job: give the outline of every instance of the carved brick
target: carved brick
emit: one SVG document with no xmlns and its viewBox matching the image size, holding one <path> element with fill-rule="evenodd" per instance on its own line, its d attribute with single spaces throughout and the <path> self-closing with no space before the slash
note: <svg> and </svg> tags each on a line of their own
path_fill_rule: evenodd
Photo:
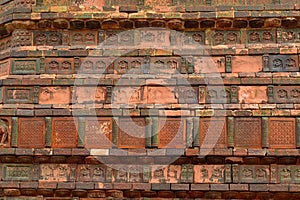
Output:
<svg viewBox="0 0 300 200">
<path fill-rule="evenodd" d="M 165 58 L 161 57 L 150 57 L 150 73 L 158 74 L 161 73 L 175 73 L 177 69 L 178 71 L 181 62 L 179 57 L 171 57 Z"/>
<path fill-rule="evenodd" d="M 87 31 L 81 32 L 77 31 L 75 32 L 71 32 L 70 35 L 70 41 L 71 45 L 97 45 L 97 32 L 95 31 Z"/>
<path fill-rule="evenodd" d="M 57 31 L 35 31 L 34 34 L 34 45 L 39 46 L 55 46 L 62 45 L 62 33 L 61 33 Z"/>
<path fill-rule="evenodd" d="M 12 130 L 11 125 L 12 127 L 12 121 L 10 117 L 1 117 L 0 120 L 0 147 L 10 147 L 11 137 L 12 137 L 11 134 Z"/>
<path fill-rule="evenodd" d="M 32 32 L 28 31 L 30 30 L 25 30 L 20 29 L 16 30 L 12 33 L 12 47 L 18 47 L 27 46 L 31 46 L 32 44 Z"/>
<path fill-rule="evenodd" d="M 295 148 L 296 146 L 296 123 L 294 118 L 269 118 L 268 132 L 269 138 L 269 144 L 270 148 Z"/>
<path fill-rule="evenodd" d="M 197 57 L 194 57 L 195 63 L 195 73 L 199 74 L 200 73 L 212 73 L 221 72 L 219 73 L 225 72 L 225 57 L 210 57 L 201 56 Z"/>
<path fill-rule="evenodd" d="M 199 103 L 203 103 L 205 100 L 205 103 L 213 103 L 211 104 L 218 103 L 237 103 L 238 99 L 238 90 L 236 86 L 230 86 L 232 87 L 224 86 L 225 87 L 217 86 L 211 86 L 207 87 L 201 86 L 199 88 Z"/>
<path fill-rule="evenodd" d="M 184 164 L 183 166 L 182 164 L 181 179 L 180 177 L 181 183 L 193 183 L 194 181 L 194 166 L 191 164 Z"/>
<path fill-rule="evenodd" d="M 86 119 L 85 124 L 84 144 L 86 148 L 108 148 L 112 146 L 112 124 L 113 122 L 111 118 L 98 118 L 97 120 L 93 119 Z"/>
<path fill-rule="evenodd" d="M 45 146 L 45 122 L 44 118 L 19 118 L 19 130 L 18 141 L 19 139 L 18 146 L 20 148 L 44 148 Z"/>
<path fill-rule="evenodd" d="M 232 45 L 239 44 L 241 42 L 240 39 L 240 33 L 237 31 L 215 31 L 212 36 L 212 42 L 210 42 L 214 45 Z"/>
<path fill-rule="evenodd" d="M 125 2 L 121 0 L 111 0 L 107 1 L 108 3 L 108 5 L 140 5 L 145 1 L 141 0 L 128 0 Z"/>
<path fill-rule="evenodd" d="M 184 37 L 183 39 L 184 45 L 187 45 L 187 47 L 196 46 L 200 47 L 200 45 L 204 44 L 205 40 L 205 33 L 202 31 L 188 31 L 190 32 L 185 32 L 183 37 Z M 173 42 L 172 40 L 171 42 Z"/>
<path fill-rule="evenodd" d="M 286 166 L 279 165 L 277 171 L 278 179 L 279 183 L 292 183 L 293 177 L 293 166 L 285 165 Z"/>
<path fill-rule="evenodd" d="M 186 122 L 184 119 L 176 118 L 160 118 L 159 120 L 158 147 L 161 148 L 185 148 L 186 134 Z"/>
<path fill-rule="evenodd" d="M 275 30 L 262 30 L 258 31 L 249 31 L 247 32 L 248 42 L 251 43 L 276 43 L 276 34 Z"/>
<path fill-rule="evenodd" d="M 66 87 L 40 87 L 39 96 L 39 103 L 42 104 L 66 104 L 70 103 L 70 88 Z"/>
<path fill-rule="evenodd" d="M 266 71 L 276 72 L 283 71 L 299 71 L 298 56 L 296 55 L 266 55 L 264 56 L 263 57 L 263 70 Z"/>
<path fill-rule="evenodd" d="M 119 127 L 118 134 L 119 132 L 118 139 L 118 146 L 121 148 L 145 148 L 146 143 L 145 142 L 145 134 L 146 122 L 144 118 L 120 118 L 119 121 Z"/>
<path fill-rule="evenodd" d="M 265 86 L 239 86 L 239 92 L 238 90 L 239 96 L 239 102 L 242 103 L 265 103 L 268 101 L 267 92 L 267 87 Z"/>
<path fill-rule="evenodd" d="M 194 104 L 198 103 L 198 92 L 196 87 L 192 87 L 178 86 L 176 89 L 176 98 L 178 99 L 179 103 L 183 103 Z"/>
<path fill-rule="evenodd" d="M 235 147 L 252 148 L 261 148 L 262 142 L 262 131 L 261 118 L 235 118 L 234 125 L 234 141 Z"/>
<path fill-rule="evenodd" d="M 76 102 L 79 103 L 94 103 L 92 102 L 99 103 L 104 103 L 106 98 L 106 88 L 104 87 L 77 87 L 75 88 Z"/>
<path fill-rule="evenodd" d="M 261 165 L 262 166 L 244 165 L 240 165 L 239 167 L 239 171 L 240 183 L 269 183 L 270 175 L 270 173 L 269 166 Z"/>
<path fill-rule="evenodd" d="M 134 86 L 126 87 L 117 86 L 113 88 L 112 95 L 112 100 L 111 102 L 115 104 L 140 104 L 146 102 L 147 92 L 146 88 L 138 86 Z"/>
<path fill-rule="evenodd" d="M 14 74 L 35 74 L 37 72 L 38 68 L 38 64 L 36 59 L 20 59 L 16 60 L 13 60 L 12 63 L 11 73 Z"/>
<path fill-rule="evenodd" d="M 226 119 L 225 117 L 223 118 L 201 118 L 200 121 L 200 147 L 205 149 L 210 148 L 226 148 L 227 146 L 227 128 Z"/>
<path fill-rule="evenodd" d="M 300 40 L 299 30 L 297 29 L 280 29 L 282 30 L 278 31 L 279 38 L 278 39 L 280 42 L 289 43 L 299 42 Z"/>
<path fill-rule="evenodd" d="M 300 97 L 299 99 L 300 93 L 300 87 L 298 86 L 269 86 L 268 89 L 268 99 L 269 103 L 299 103 L 300 101 Z"/>
<path fill-rule="evenodd" d="M 143 181 L 144 175 L 143 167 L 141 166 L 129 166 L 128 171 L 129 172 L 128 175 L 128 182 L 135 183 L 139 183 Z M 145 181 L 147 179 L 146 177 Z"/>
<path fill-rule="evenodd" d="M 70 58 L 55 58 L 57 59 L 51 58 L 46 58 L 46 72 L 49 73 L 66 74 L 70 74 L 74 72 L 74 60 Z"/>
<path fill-rule="evenodd" d="M 9 74 L 10 64 L 10 60 L 3 60 L 5 61 L 1 61 L 0 64 L 0 76 L 4 76 Z"/>
<path fill-rule="evenodd" d="M 155 0 L 145 0 L 145 5 L 150 6 L 154 6 L 152 7 L 157 6 L 169 6 L 173 4 L 173 1 L 171 0 L 161 0 L 163 1 Z"/>
<path fill-rule="evenodd" d="M 176 103 L 179 101 L 176 99 L 175 92 L 175 88 L 173 87 L 156 87 L 148 86 L 147 89 L 147 99 L 148 103 L 153 104 L 151 103 L 166 104 L 172 103 Z"/>
<path fill-rule="evenodd" d="M 116 166 L 113 174 L 115 182 L 120 183 L 124 183 L 128 182 L 128 180 L 129 176 L 128 178 L 129 173 L 128 170 L 129 166 L 125 166 L 121 165 L 120 166 Z"/>
<path fill-rule="evenodd" d="M 140 37 L 139 39 L 140 41 L 136 43 L 147 47 L 154 47 L 158 45 L 160 46 L 164 46 L 165 47 L 170 45 L 170 31 L 163 30 L 158 28 L 159 29 L 153 29 L 155 28 L 148 30 L 141 30 L 140 33 Z"/>
<path fill-rule="evenodd" d="M 114 73 L 114 63 L 115 58 L 106 57 L 102 57 L 97 55 L 97 57 L 95 58 L 91 58 L 79 59 L 78 67 L 74 66 L 76 70 L 80 68 L 80 73 L 86 74 L 85 73 L 89 74 L 90 73 L 95 74 L 99 74 Z M 74 64 L 75 66 L 75 63 Z"/>
<path fill-rule="evenodd" d="M 0 52 L 3 51 L 9 50 L 10 49 L 12 44 L 11 45 L 12 40 L 11 42 L 11 37 L 6 38 L 2 39 L 0 41 Z"/>
<path fill-rule="evenodd" d="M 17 181 L 18 180 L 28 180 L 26 181 L 32 180 L 33 176 L 33 166 L 31 165 L 25 165 L 9 164 L 5 164 L 3 167 L 3 180 Z"/>
<path fill-rule="evenodd" d="M 195 175 L 194 180 L 195 183 L 224 183 L 225 181 L 225 166 L 223 165 L 194 165 L 194 171 Z"/>
<path fill-rule="evenodd" d="M 163 183 L 167 180 L 165 178 L 166 176 L 166 172 L 167 172 L 165 168 L 165 166 L 153 165 L 151 171 L 151 178 L 150 183 Z"/>
<path fill-rule="evenodd" d="M 103 165 L 88 165 L 84 164 L 86 165 L 78 165 L 77 168 L 77 181 L 94 181 L 105 182 L 106 171 L 106 167 Z"/>
<path fill-rule="evenodd" d="M 42 181 L 69 181 L 74 180 L 76 172 L 76 168 L 74 165 L 64 164 L 40 164 L 39 176 L 39 180 Z"/>
<path fill-rule="evenodd" d="M 35 88 L 38 88 L 36 87 L 5 87 L 4 92 L 4 103 L 37 103 L 38 99 L 38 90 L 37 92 Z"/>
<path fill-rule="evenodd" d="M 142 69 L 144 61 L 142 58 L 136 58 L 120 57 L 114 61 L 114 68 L 117 72 L 118 74 L 122 74 L 126 73 L 131 74 L 140 74 L 142 71 Z"/>
<path fill-rule="evenodd" d="M 62 117 L 60 118 L 53 118 L 52 123 L 52 146 L 55 148 L 73 148 L 77 147 L 77 130 L 76 125 L 74 120 L 76 119 L 72 118 L 66 118 Z"/>
</svg>

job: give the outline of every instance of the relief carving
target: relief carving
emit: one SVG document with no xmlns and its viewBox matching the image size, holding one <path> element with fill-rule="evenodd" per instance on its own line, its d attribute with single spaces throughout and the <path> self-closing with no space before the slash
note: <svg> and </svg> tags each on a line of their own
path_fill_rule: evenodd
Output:
<svg viewBox="0 0 300 200">
<path fill-rule="evenodd" d="M 8 142 L 10 131 L 9 127 L 8 120 L 4 119 L 0 119 L 0 136 L 1 140 L 0 142 L 0 146 L 6 146 Z"/>
</svg>

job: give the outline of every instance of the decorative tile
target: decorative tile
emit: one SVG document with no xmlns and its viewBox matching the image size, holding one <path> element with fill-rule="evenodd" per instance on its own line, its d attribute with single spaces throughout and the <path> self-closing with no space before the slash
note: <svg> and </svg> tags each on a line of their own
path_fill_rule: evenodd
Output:
<svg viewBox="0 0 300 200">
<path fill-rule="evenodd" d="M 71 45 L 97 45 L 97 31 L 72 31 L 70 34 L 70 41 Z"/>
<path fill-rule="evenodd" d="M 145 148 L 145 132 L 146 122 L 144 118 L 119 118 L 119 125 L 118 123 L 119 128 L 118 133 L 119 133 L 118 138 L 118 147 L 123 148 Z"/>
<path fill-rule="evenodd" d="M 296 125 L 295 118 L 269 118 L 268 130 L 269 140 L 269 147 L 272 148 L 296 148 Z"/>
<path fill-rule="evenodd" d="M 75 95 L 77 103 L 81 104 L 84 103 L 104 103 L 106 98 L 106 87 L 76 87 L 75 90 Z"/>
<path fill-rule="evenodd" d="M 32 180 L 33 176 L 33 167 L 32 165 L 28 165 L 20 164 L 22 165 L 14 164 L 5 164 L 3 167 L 3 180 L 9 181 L 26 180 Z"/>
<path fill-rule="evenodd" d="M 20 59 L 16 60 L 13 60 L 12 63 L 11 73 L 14 74 L 35 74 L 37 71 L 38 67 L 38 63 L 36 59 Z"/>
<path fill-rule="evenodd" d="M 269 86 L 268 89 L 268 102 L 271 103 L 300 103 L 300 87 L 298 86 Z"/>
<path fill-rule="evenodd" d="M 181 60 L 179 57 L 150 57 L 150 73 L 158 74 L 161 73 L 173 74 L 174 73 L 178 70 L 180 66 Z"/>
<path fill-rule="evenodd" d="M 70 181 L 74 180 L 75 175 L 76 173 L 76 169 L 75 165 L 65 164 L 40 164 L 40 170 L 39 180 L 42 181 Z"/>
<path fill-rule="evenodd" d="M 74 59 L 70 58 L 46 58 L 45 63 L 46 61 L 46 72 L 49 73 L 65 74 L 69 74 L 73 73 L 74 69 Z"/>
<path fill-rule="evenodd" d="M 270 30 L 265 29 L 267 30 L 258 30 L 260 31 L 255 30 L 251 30 L 247 31 L 247 36 L 249 44 L 250 43 L 276 43 L 276 32 L 275 28 L 274 30 L 268 29 Z"/>
<path fill-rule="evenodd" d="M 18 30 L 14 30 L 12 34 L 12 47 L 18 47 L 27 46 L 31 46 L 32 44 L 32 32 L 28 30 L 20 29 L 16 29 Z"/>
<path fill-rule="evenodd" d="M 264 56 L 263 57 L 263 70 L 266 71 L 276 72 L 287 71 L 287 72 L 291 71 L 299 71 L 298 56 L 296 55 L 266 55 Z"/>
<path fill-rule="evenodd" d="M 37 87 L 5 87 L 4 90 L 4 103 L 35 103 L 37 99 L 36 100 L 36 95 L 38 98 L 38 91 L 35 90 L 39 88 Z"/>
<path fill-rule="evenodd" d="M 186 123 L 185 119 L 175 118 L 161 118 L 159 119 L 158 148 L 185 148 L 186 134 Z"/>
<path fill-rule="evenodd" d="M 194 171 L 195 175 L 194 180 L 195 183 L 225 183 L 225 166 L 223 165 L 194 165 Z"/>
<path fill-rule="evenodd" d="M 70 102 L 71 95 L 70 92 L 70 88 L 68 87 L 40 87 L 39 96 L 39 104 L 69 104 Z"/>
<path fill-rule="evenodd" d="M 84 143 L 85 148 L 108 148 L 112 146 L 112 123 L 113 123 L 111 118 L 105 118 L 91 119 L 87 118 L 85 122 Z"/>
<path fill-rule="evenodd" d="M 18 146 L 20 148 L 44 148 L 45 146 L 45 119 L 43 118 L 19 118 L 19 130 L 18 141 L 19 139 Z"/>
<path fill-rule="evenodd" d="M 149 104 L 173 104 L 171 103 L 175 104 L 179 101 L 176 99 L 175 92 L 175 87 L 162 87 L 156 86 L 158 87 L 152 86 L 147 86 L 147 100 Z"/>
<path fill-rule="evenodd" d="M 224 87 L 218 86 L 212 86 L 206 87 L 204 86 L 200 86 L 199 89 L 199 103 L 203 103 L 203 102 L 212 104 L 219 103 L 237 103 L 238 101 L 238 90 L 236 86 L 222 86 Z"/>
<path fill-rule="evenodd" d="M 53 118 L 52 123 L 52 147 L 57 148 L 73 148 L 77 147 L 77 130 L 75 122 L 76 119 L 72 118 L 66 118 L 63 117 L 59 118 Z"/>
<path fill-rule="evenodd" d="M 178 86 L 176 89 L 176 97 L 181 105 L 183 103 L 192 104 L 197 104 L 198 102 L 198 92 L 196 87 Z"/>
<path fill-rule="evenodd" d="M 1 117 L 0 120 L 0 147 L 10 147 L 11 138 L 12 126 L 12 121 L 10 117 Z"/>
<path fill-rule="evenodd" d="M 92 74 L 99 74 L 114 73 L 114 62 L 115 58 L 111 57 L 106 57 L 98 56 L 98 54 L 96 58 L 87 57 L 89 58 L 79 59 L 78 67 L 74 67 L 80 69 L 80 73 L 87 74 L 91 73 Z"/>
<path fill-rule="evenodd" d="M 200 147 L 205 149 L 206 148 L 227 148 L 227 127 L 226 118 L 215 117 L 213 118 L 200 118 Z"/>
<path fill-rule="evenodd" d="M 35 31 L 34 34 L 34 45 L 39 46 L 55 46 L 62 45 L 62 33 L 61 33 L 57 31 Z"/>
<path fill-rule="evenodd" d="M 181 177 L 180 179 L 181 183 L 193 183 L 194 181 L 194 165 L 190 164 L 185 164 L 183 165 L 182 166 Z"/>
<path fill-rule="evenodd" d="M 240 32 L 238 31 L 215 31 L 212 36 L 212 41 L 210 42 L 214 45 L 232 45 L 239 44 L 241 43 L 240 38 Z"/>
<path fill-rule="evenodd" d="M 240 165 L 239 167 L 240 183 L 269 183 L 270 173 L 269 166 L 262 165 L 258 166 L 252 165 Z"/>
<path fill-rule="evenodd" d="M 142 68 L 144 61 L 144 59 L 142 58 L 124 57 L 120 57 L 114 61 L 114 68 L 117 72 L 119 74 L 126 74 L 124 73 L 133 74 L 138 74 L 142 73 Z"/>
<path fill-rule="evenodd" d="M 195 45 L 199 47 L 201 47 L 199 46 L 205 43 L 205 32 L 203 31 L 192 31 L 188 32 L 184 32 L 184 41 L 183 39 L 184 45 L 188 45 L 186 46 L 191 47 L 191 45 Z"/>
<path fill-rule="evenodd" d="M 252 148 L 261 148 L 262 142 L 262 131 L 261 118 L 249 118 L 245 117 L 247 118 L 235 118 L 234 125 L 234 141 L 235 147 Z"/>
<path fill-rule="evenodd" d="M 219 73 L 225 72 L 225 57 L 217 56 L 195 56 L 194 58 L 194 62 L 195 72 L 193 73 L 199 74 L 216 73 L 221 72 Z"/>
<path fill-rule="evenodd" d="M 94 181 L 105 182 L 106 171 L 106 167 L 103 165 L 90 165 L 84 164 L 82 165 L 78 165 L 77 168 L 77 181 Z"/>
<path fill-rule="evenodd" d="M 10 64 L 11 61 L 8 59 L 7 60 L 1 61 L 0 64 L 0 76 L 5 76 L 9 74 Z"/>
<path fill-rule="evenodd" d="M 147 95 L 147 89 L 142 86 L 128 86 L 130 87 L 122 86 L 115 86 L 112 91 L 111 102 L 111 103 L 116 104 L 138 104 L 145 103 Z"/>
<path fill-rule="evenodd" d="M 267 92 L 267 86 L 239 86 L 238 94 L 239 96 L 239 102 L 242 103 L 265 103 L 268 101 Z"/>
</svg>

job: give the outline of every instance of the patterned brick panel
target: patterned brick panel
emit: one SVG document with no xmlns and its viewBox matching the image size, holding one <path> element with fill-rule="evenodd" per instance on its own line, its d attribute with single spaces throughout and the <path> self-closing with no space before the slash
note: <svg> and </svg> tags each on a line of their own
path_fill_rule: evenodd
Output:
<svg viewBox="0 0 300 200">
<path fill-rule="evenodd" d="M 176 118 L 160 118 L 159 121 L 159 128 L 158 141 L 159 139 L 158 147 L 161 148 L 185 148 L 186 128 L 186 123 L 184 119 Z"/>
<path fill-rule="evenodd" d="M 268 102 L 271 103 L 300 103 L 300 87 L 298 86 L 269 86 L 268 89 Z"/>
<path fill-rule="evenodd" d="M 270 148 L 295 148 L 296 146 L 296 136 L 295 119 L 293 118 L 270 118 L 269 121 L 268 130 L 269 140 L 269 144 Z"/>
<path fill-rule="evenodd" d="M 201 118 L 200 121 L 200 142 L 201 148 L 226 148 L 227 146 L 227 126 L 226 119 L 225 117 L 223 118 Z"/>
<path fill-rule="evenodd" d="M 145 130 L 146 122 L 144 118 L 120 118 L 119 121 L 119 125 L 118 146 L 121 148 L 145 148 Z"/>
<path fill-rule="evenodd" d="M 108 148 L 112 146 L 112 123 L 113 123 L 111 118 L 98 118 L 97 120 L 95 119 L 86 119 L 85 124 L 85 138 L 84 143 L 86 148 Z"/>
<path fill-rule="evenodd" d="M 194 180 L 195 183 L 224 183 L 225 181 L 225 166 L 223 165 L 195 165 L 194 168 L 195 177 Z"/>
<path fill-rule="evenodd" d="M 45 119 L 43 118 L 19 118 L 19 133 L 18 138 L 19 136 L 18 147 L 21 148 L 44 148 L 45 146 Z"/>
<path fill-rule="evenodd" d="M 77 135 L 78 137 L 76 125 L 74 119 L 75 118 L 66 118 L 62 117 L 60 118 L 53 118 L 52 123 L 52 147 L 57 148 L 73 148 L 77 147 Z"/>
<path fill-rule="evenodd" d="M 68 87 L 40 87 L 39 103 L 42 104 L 69 104 L 70 102 L 71 94 L 70 90 L 72 90 Z"/>
<path fill-rule="evenodd" d="M 234 125 L 234 141 L 235 147 L 254 148 L 261 148 L 262 142 L 262 125 L 261 118 L 235 118 Z"/>
</svg>

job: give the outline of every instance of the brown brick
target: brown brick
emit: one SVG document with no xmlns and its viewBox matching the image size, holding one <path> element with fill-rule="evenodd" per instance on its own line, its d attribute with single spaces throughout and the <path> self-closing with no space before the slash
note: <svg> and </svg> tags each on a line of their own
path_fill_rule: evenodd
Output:
<svg viewBox="0 0 300 200">
<path fill-rule="evenodd" d="M 39 181 L 38 184 L 38 188 L 45 189 L 55 189 L 57 187 L 57 183 L 55 182 L 43 181 Z"/>
</svg>

